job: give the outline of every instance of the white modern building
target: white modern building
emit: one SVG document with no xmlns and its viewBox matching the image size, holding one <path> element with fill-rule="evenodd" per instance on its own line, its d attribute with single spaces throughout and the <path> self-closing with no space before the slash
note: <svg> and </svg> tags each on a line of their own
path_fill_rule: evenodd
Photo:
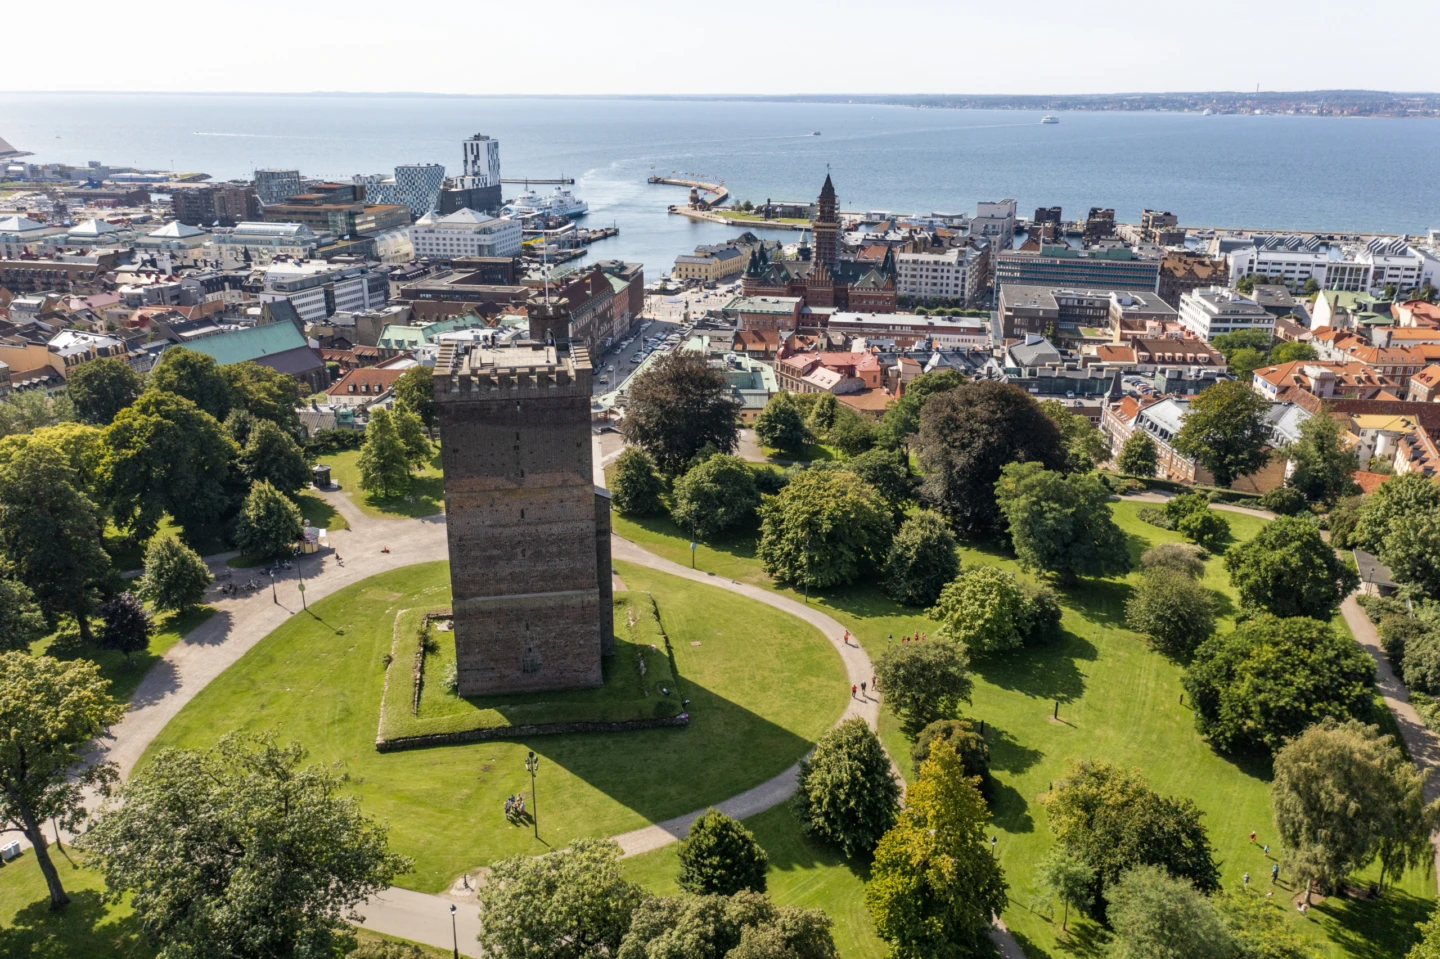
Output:
<svg viewBox="0 0 1440 959">
<path fill-rule="evenodd" d="M 320 322 L 335 312 L 353 313 L 378 308 L 388 300 L 388 280 L 385 273 L 372 271 L 367 265 L 335 264 L 323 261 L 274 263 L 264 272 L 264 289 L 260 296 L 262 303 L 286 298 L 305 323 Z"/>
<path fill-rule="evenodd" d="M 390 178 L 356 177 L 355 182 L 364 184 L 366 188 L 366 201 L 375 204 L 398 204 L 406 206 L 413 217 L 420 217 L 436 209 L 441 191 L 445 182 L 445 167 L 440 164 L 401 164 L 394 168 L 394 176 Z"/>
<path fill-rule="evenodd" d="M 459 257 L 501 257 L 519 255 L 522 242 L 522 227 L 518 220 L 494 217 L 469 209 L 462 209 L 442 217 L 432 213 L 422 216 L 409 228 L 414 257 L 449 260 Z"/>
<path fill-rule="evenodd" d="M 1273 334 L 1275 318 L 1258 303 L 1231 290 L 1219 287 L 1210 287 L 1185 293 L 1181 298 L 1179 310 L 1179 322 L 1192 334 L 1208 342 L 1215 336 L 1244 329 L 1259 329 Z"/>
<path fill-rule="evenodd" d="M 988 237 L 994 245 L 993 249 L 998 252 L 1010 249 L 1013 243 L 1016 226 L 1017 201 L 1012 198 L 998 201 L 978 202 L 976 215 L 970 222 L 970 235 Z"/>
<path fill-rule="evenodd" d="M 914 349 L 923 345 L 936 349 L 988 349 L 991 345 L 991 333 L 989 321 L 979 318 L 939 316 L 921 316 L 903 313 L 881 314 L 874 313 L 834 312 L 827 322 L 827 330 L 853 338 L 863 338 L 868 346 L 876 346 L 886 349 Z"/>
<path fill-rule="evenodd" d="M 169 273 L 177 266 L 193 266 L 205 261 L 210 235 L 206 230 L 184 224 L 176 220 L 136 239 L 135 246 L 138 252 L 155 257 L 157 266 Z"/>
<path fill-rule="evenodd" d="M 315 234 L 305 224 L 294 223 L 242 222 L 229 231 L 217 230 L 212 241 L 223 266 L 229 269 L 247 260 L 263 266 L 279 256 L 306 258 L 313 256 L 318 247 L 332 238 L 329 234 Z"/>
<path fill-rule="evenodd" d="M 62 226 L 43 224 L 19 215 L 0 217 L 0 258 L 11 259 L 18 258 L 24 254 L 39 254 L 49 238 L 62 236 L 67 230 Z"/>
<path fill-rule="evenodd" d="M 1364 243 L 1331 241 L 1320 237 L 1295 234 L 1257 234 L 1242 238 L 1223 237 L 1218 242 L 1218 250 L 1228 261 L 1232 287 L 1242 276 L 1255 275 L 1297 290 L 1313 279 L 1322 289 L 1349 292 L 1367 292 L 1393 285 L 1402 291 L 1417 288 L 1427 280 L 1440 286 L 1440 261 L 1400 237 L 1374 237 Z"/>
<path fill-rule="evenodd" d="M 951 300 L 962 303 L 969 302 L 981 284 L 981 267 L 984 257 L 977 249 L 957 247 L 934 253 L 900 253 L 896 255 L 897 293 L 914 297 L 921 300 Z"/>
<path fill-rule="evenodd" d="M 499 141 L 479 133 L 463 141 L 463 175 L 460 185 L 461 189 L 487 188 L 501 184 Z"/>
</svg>

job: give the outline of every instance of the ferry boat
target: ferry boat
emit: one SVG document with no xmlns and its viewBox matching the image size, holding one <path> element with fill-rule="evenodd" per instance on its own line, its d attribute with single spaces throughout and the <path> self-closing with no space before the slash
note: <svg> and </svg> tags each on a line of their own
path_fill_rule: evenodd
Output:
<svg viewBox="0 0 1440 959">
<path fill-rule="evenodd" d="M 518 215 L 539 214 L 549 217 L 578 218 L 588 213 L 588 203 L 574 196 L 570 190 L 558 185 L 551 194 L 543 196 L 528 188 L 506 207 L 507 212 Z"/>
<path fill-rule="evenodd" d="M 1058 117 L 1051 115 L 1047 115 L 1042 118 L 1041 123 L 1046 125 L 1051 124 L 1057 124 L 1060 122 Z"/>
<path fill-rule="evenodd" d="M 811 136 L 821 136 L 821 131 L 816 130 L 812 132 Z"/>
</svg>

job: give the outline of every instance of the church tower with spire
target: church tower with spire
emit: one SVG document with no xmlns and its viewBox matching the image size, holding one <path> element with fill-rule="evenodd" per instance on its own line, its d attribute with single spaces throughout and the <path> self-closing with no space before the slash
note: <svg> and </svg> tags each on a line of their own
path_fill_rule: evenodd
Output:
<svg viewBox="0 0 1440 959">
<path fill-rule="evenodd" d="M 828 171 L 819 196 L 817 214 L 812 223 L 814 239 L 814 257 L 817 262 L 823 264 L 833 272 L 838 261 L 839 241 L 839 222 L 837 212 L 837 197 Z"/>
</svg>

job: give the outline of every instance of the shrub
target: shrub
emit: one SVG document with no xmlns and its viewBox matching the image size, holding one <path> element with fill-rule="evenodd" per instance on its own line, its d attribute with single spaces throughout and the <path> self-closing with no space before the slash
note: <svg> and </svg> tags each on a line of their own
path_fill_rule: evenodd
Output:
<svg viewBox="0 0 1440 959">
<path fill-rule="evenodd" d="M 1208 557 L 1208 552 L 1198 545 L 1181 543 L 1160 543 L 1148 550 L 1141 556 L 1141 566 L 1143 572 L 1167 569 L 1182 573 L 1194 579 L 1203 577 L 1205 570 L 1205 561 Z"/>
<path fill-rule="evenodd" d="M 458 667 L 457 663 L 452 662 L 447 663 L 442 678 L 442 685 L 445 690 L 451 694 L 458 694 L 459 677 L 458 676 Z"/>
<path fill-rule="evenodd" d="M 612 506 L 620 515 L 651 515 L 659 511 L 664 484 L 649 455 L 637 447 L 627 447 L 616 460 L 611 485 Z"/>
<path fill-rule="evenodd" d="M 1308 510 L 1308 502 L 1305 495 L 1295 488 L 1287 486 L 1280 486 L 1264 494 L 1259 498 L 1258 502 L 1261 507 L 1282 516 L 1293 516 L 1298 515 Z"/>
<path fill-rule="evenodd" d="M 1205 494 L 1197 492 L 1179 494 L 1168 500 L 1164 507 L 1165 512 L 1172 522 L 1178 526 L 1180 520 L 1193 513 L 1208 510 L 1210 501 Z"/>
<path fill-rule="evenodd" d="M 1145 506 L 1137 509 L 1137 517 L 1142 521 L 1162 529 L 1175 530 L 1175 522 L 1171 519 L 1169 514 L 1163 507 Z"/>
<path fill-rule="evenodd" d="M 1176 530 L 1193 542 L 1208 550 L 1218 550 L 1229 539 L 1230 529 L 1228 521 L 1215 511 L 1206 509 L 1191 513 L 1181 518 L 1176 525 Z"/>
<path fill-rule="evenodd" d="M 1428 629 L 1416 619 L 1405 612 L 1386 616 L 1378 622 L 1378 631 L 1382 645 L 1393 668 L 1398 673 L 1402 672 L 1407 648 L 1410 643 L 1426 635 Z"/>
<path fill-rule="evenodd" d="M 1138 583 L 1126 605 L 1127 625 L 1137 632 L 1148 634 L 1152 647 L 1172 658 L 1186 660 L 1214 631 L 1214 600 L 1209 590 L 1185 573 L 1166 568 L 1148 571 Z"/>
</svg>

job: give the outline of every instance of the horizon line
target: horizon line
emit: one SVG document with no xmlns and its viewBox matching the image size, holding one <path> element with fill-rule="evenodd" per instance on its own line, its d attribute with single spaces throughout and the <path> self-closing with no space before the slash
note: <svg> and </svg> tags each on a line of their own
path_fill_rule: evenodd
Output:
<svg viewBox="0 0 1440 959">
<path fill-rule="evenodd" d="M 303 90 L 280 91 L 228 90 L 112 90 L 90 89 L 68 90 L 0 90 L 4 94 L 172 96 L 411 97 L 481 99 L 665 99 L 670 100 L 703 99 L 787 100 L 799 98 L 884 98 L 959 97 L 977 99 L 996 99 L 1095 98 L 1161 96 L 1228 96 L 1249 98 L 1284 95 L 1357 94 L 1421 97 L 1440 97 L 1440 91 L 1404 91 L 1362 88 L 1305 89 L 1252 91 L 1219 90 L 1114 91 L 1095 93 L 999 93 L 925 92 L 883 93 L 831 92 L 752 93 L 732 92 L 690 93 L 453 93 L 397 90 L 389 91 Z"/>
</svg>

